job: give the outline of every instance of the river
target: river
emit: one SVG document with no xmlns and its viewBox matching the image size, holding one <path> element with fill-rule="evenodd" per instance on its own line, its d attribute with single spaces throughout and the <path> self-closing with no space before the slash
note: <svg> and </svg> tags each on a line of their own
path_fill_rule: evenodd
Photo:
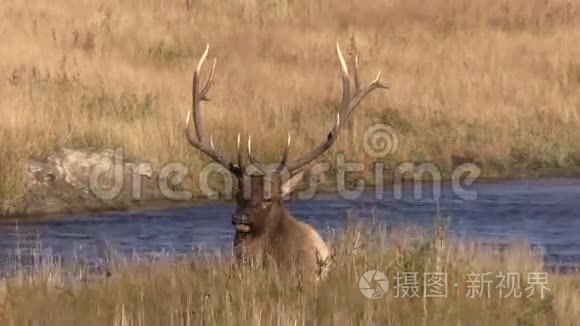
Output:
<svg viewBox="0 0 580 326">
<path fill-rule="evenodd" d="M 503 244 L 515 240 L 525 240 L 544 250 L 546 261 L 552 265 L 573 268 L 580 265 L 580 179 L 561 178 L 549 179 L 519 180 L 477 183 L 465 188 L 477 194 L 477 198 L 462 199 L 450 184 L 443 184 L 439 200 L 434 200 L 432 191 L 427 187 L 420 198 L 414 198 L 412 185 L 404 185 L 401 197 L 392 189 L 386 189 L 382 198 L 377 198 L 375 191 L 364 192 L 358 199 L 345 199 L 338 193 L 317 195 L 315 198 L 288 202 L 288 207 L 293 215 L 315 226 L 324 233 L 331 229 L 343 228 L 349 210 L 356 216 L 370 216 L 372 211 L 380 221 L 392 224 L 408 224 L 420 226 L 426 230 L 433 226 L 435 216 L 438 212 L 447 220 L 449 232 L 453 238 Z M 88 262 L 102 260 L 111 250 L 122 256 L 132 256 L 177 255 L 191 253 L 193 248 L 219 248 L 229 251 L 233 234 L 230 217 L 234 209 L 233 203 L 217 202 L 207 204 L 176 208 L 129 212 L 106 212 L 93 214 L 64 216 L 56 218 L 14 219 L 0 222 L 0 261 L 4 267 L 17 260 L 24 264 L 32 263 L 35 255 L 59 257 L 64 261 L 72 259 Z"/>
</svg>

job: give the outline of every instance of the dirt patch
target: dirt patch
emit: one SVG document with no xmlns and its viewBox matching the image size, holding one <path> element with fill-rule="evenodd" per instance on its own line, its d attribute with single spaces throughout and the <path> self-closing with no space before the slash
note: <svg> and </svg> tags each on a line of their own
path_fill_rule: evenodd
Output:
<svg viewBox="0 0 580 326">
<path fill-rule="evenodd" d="M 159 174 L 148 161 L 119 162 L 116 158 L 116 151 L 108 150 L 96 153 L 78 150 L 65 149 L 43 161 L 29 161 L 27 169 L 28 178 L 26 190 L 21 208 L 18 213 L 26 215 L 61 213 L 70 213 L 113 209 L 117 210 L 143 204 L 147 202 L 164 199 L 158 186 Z"/>
</svg>

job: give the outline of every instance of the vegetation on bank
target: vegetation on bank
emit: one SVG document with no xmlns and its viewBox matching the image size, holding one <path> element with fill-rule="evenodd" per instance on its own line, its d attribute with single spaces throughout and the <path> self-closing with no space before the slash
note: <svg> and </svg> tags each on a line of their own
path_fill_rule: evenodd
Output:
<svg viewBox="0 0 580 326">
<path fill-rule="evenodd" d="M 31 273 L 16 265 L 11 276 L 0 279 L 0 320 L 3 325 L 41 324 L 46 325 L 239 325 L 246 324 L 289 325 L 449 325 L 454 324 L 477 325 L 575 325 L 580 317 L 580 271 L 563 274 L 545 271 L 542 254 L 524 243 L 513 243 L 502 248 L 485 246 L 472 242 L 448 240 L 439 227 L 432 235 L 411 227 L 399 228 L 364 222 L 357 225 L 353 223 L 343 232 L 333 234 L 330 243 L 335 253 L 332 270 L 326 279 L 316 285 L 298 275 L 289 275 L 284 271 L 270 271 L 233 265 L 228 252 L 223 255 L 202 252 L 176 262 L 171 256 L 151 262 L 141 258 L 128 262 L 116 262 L 110 265 L 109 273 L 89 273 L 86 267 L 62 264 L 52 257 L 37 255 L 35 270 Z M 378 270 L 386 275 L 390 285 L 382 297 L 379 292 L 376 299 L 368 299 L 359 289 L 361 275 L 370 270 Z M 439 273 L 446 276 L 446 286 L 436 292 L 426 273 Z M 546 272 L 547 280 L 535 283 L 529 274 Z M 520 275 L 502 284 L 498 275 Z M 369 287 L 377 288 L 377 280 L 369 282 Z M 543 298 L 538 284 L 545 285 Z M 445 296 L 433 297 L 443 292 Z"/>
<path fill-rule="evenodd" d="M 337 153 L 344 153 L 347 161 L 359 161 L 369 168 L 377 160 L 393 167 L 400 162 L 434 162 L 446 176 L 458 164 L 470 161 L 482 167 L 483 177 L 577 173 L 579 165 L 580 47 L 576 41 L 580 36 L 577 1 L 438 0 L 427 3 L 418 0 L 366 1 L 363 5 L 353 0 L 337 1 L 209 1 L 133 0 L 27 1 L 7 0 L 0 2 L 0 32 L 3 36 L 0 59 L 0 210 L 17 205 L 25 195 L 27 159 L 41 160 L 63 148 L 98 150 L 123 146 L 129 155 L 157 163 L 183 162 L 196 177 L 207 160 L 189 147 L 182 133 L 186 111 L 190 105 L 190 79 L 194 63 L 207 42 L 212 44 L 210 55 L 217 57 L 216 84 L 212 90 L 211 101 L 204 106 L 204 119 L 217 147 L 233 154 L 238 131 L 245 137 L 252 133 L 256 153 L 265 160 L 277 160 L 285 143 L 287 130 L 293 135 L 291 155 L 304 152 L 321 139 L 333 123 L 340 90 L 334 42 L 339 40 L 345 50 L 355 45 L 361 57 L 360 70 L 364 80 L 378 68 L 392 89 L 372 96 L 355 112 L 351 124 L 327 157 L 332 162 Z M 375 158 L 367 154 L 362 146 L 366 129 L 377 122 L 392 126 L 398 144 L 386 157 Z M 192 178 L 187 187 L 196 187 Z"/>
</svg>

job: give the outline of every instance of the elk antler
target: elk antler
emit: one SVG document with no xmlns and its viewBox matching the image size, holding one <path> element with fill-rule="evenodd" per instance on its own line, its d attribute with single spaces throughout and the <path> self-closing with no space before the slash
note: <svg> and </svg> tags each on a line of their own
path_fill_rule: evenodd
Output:
<svg viewBox="0 0 580 326">
<path fill-rule="evenodd" d="M 240 135 L 238 134 L 237 148 L 238 152 L 238 163 L 236 164 L 229 161 L 218 151 L 215 149 L 212 137 L 210 136 L 208 144 L 207 138 L 204 132 L 201 120 L 200 107 L 201 101 L 208 101 L 207 94 L 213 83 L 213 79 L 216 62 L 215 58 L 209 74 L 208 79 L 200 91 L 200 71 L 209 51 L 209 43 L 198 63 L 193 75 L 192 90 L 192 110 L 188 112 L 186 120 L 185 135 L 190 144 L 201 151 L 233 173 L 235 175 L 239 177 L 243 175 L 243 170 L 240 149 Z M 192 112 L 196 135 L 192 135 L 189 127 L 190 117 Z"/>
<path fill-rule="evenodd" d="M 286 168 L 292 174 L 296 174 L 302 167 L 308 164 L 326 152 L 335 142 L 340 131 L 346 124 L 352 112 L 369 93 L 378 88 L 388 89 L 388 86 L 380 81 L 380 70 L 375 77 L 366 87 L 360 88 L 358 76 L 358 57 L 354 57 L 354 77 L 355 93 L 351 97 L 350 80 L 347 66 L 337 42 L 336 49 L 341 69 L 342 97 L 340 109 L 336 117 L 336 123 L 327 135 L 325 140 L 309 152 L 288 164 L 288 155 L 291 139 L 290 134 L 284 150 L 282 160 L 276 171 L 280 172 Z M 239 177 L 244 174 L 239 133 L 237 139 L 237 164 L 229 161 L 215 148 L 212 137 L 206 138 L 201 121 L 200 105 L 201 101 L 209 101 L 207 94 L 213 83 L 213 79 L 216 62 L 215 58 L 205 85 L 200 90 L 200 71 L 209 51 L 208 44 L 198 63 L 193 75 L 192 96 L 192 110 L 188 112 L 186 123 L 185 134 L 190 144 L 201 151 Z M 254 166 L 263 171 L 267 169 L 266 164 L 258 161 L 251 155 L 251 138 L 248 138 L 248 155 L 251 162 Z M 189 126 L 190 117 L 192 113 L 196 134 L 192 136 Z"/>
<path fill-rule="evenodd" d="M 340 131 L 345 125 L 352 112 L 369 93 L 376 89 L 388 89 L 388 86 L 380 81 L 381 72 L 379 71 L 374 80 L 370 82 L 367 86 L 360 88 L 358 77 L 358 57 L 355 57 L 354 63 L 354 73 L 355 93 L 351 98 L 350 83 L 348 69 L 338 43 L 337 42 L 336 49 L 341 69 L 342 91 L 343 89 L 341 106 L 336 118 L 336 123 L 327 135 L 325 140 L 309 152 L 286 165 L 288 169 L 293 174 L 304 166 L 308 164 L 320 156 L 334 144 Z M 290 142 L 288 142 L 284 153 L 283 165 L 287 157 L 287 153 Z"/>
</svg>

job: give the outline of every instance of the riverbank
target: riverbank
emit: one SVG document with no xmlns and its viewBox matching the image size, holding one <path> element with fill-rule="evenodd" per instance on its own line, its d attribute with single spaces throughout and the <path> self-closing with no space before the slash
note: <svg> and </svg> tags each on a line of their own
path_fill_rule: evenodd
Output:
<svg viewBox="0 0 580 326">
<path fill-rule="evenodd" d="M 516 243 L 500 248 L 479 245 L 473 242 L 449 242 L 439 227 L 434 234 L 423 234 L 413 227 L 393 230 L 379 225 L 351 225 L 342 233 L 337 233 L 329 240 L 335 253 L 333 267 L 328 277 L 317 286 L 294 275 L 233 266 L 229 254 L 198 253 L 176 262 L 172 257 L 159 258 L 151 262 L 138 259 L 122 262 L 112 262 L 97 274 L 80 265 L 61 264 L 50 257 L 39 256 L 33 273 L 15 267 L 16 274 L 0 279 L 0 321 L 7 325 L 40 322 L 50 325 L 168 325 L 172 324 L 193 325 L 255 324 L 260 323 L 287 325 L 314 323 L 323 325 L 388 324 L 421 325 L 426 323 L 445 324 L 512 324 L 535 325 L 552 324 L 573 325 L 580 317 L 580 275 L 578 270 L 563 274 L 545 270 L 542 254 L 523 243 Z M 368 287 L 374 289 L 382 285 L 383 291 L 360 292 L 361 278 L 368 270 L 377 270 L 385 274 L 388 283 L 370 282 Z M 375 299 L 366 298 L 364 294 L 375 295 Z"/>
<path fill-rule="evenodd" d="M 64 150 L 43 161 L 29 162 L 25 195 L 20 202 L 10 207 L 5 206 L 0 216 L 5 218 L 46 217 L 108 211 L 127 211 L 182 207 L 205 204 L 220 201 L 231 201 L 235 190 L 236 180 L 225 172 L 206 179 L 203 173 L 197 178 L 186 173 L 183 179 L 175 181 L 174 176 L 175 170 L 167 174 L 163 167 L 158 167 L 146 161 L 135 159 L 117 162 L 114 151 L 91 152 L 80 150 Z M 393 192 L 395 188 L 421 182 L 422 190 L 431 191 L 437 185 L 444 185 L 453 182 L 464 184 L 467 190 L 473 183 L 504 182 L 511 180 L 556 177 L 578 177 L 580 172 L 573 169 L 555 169 L 535 170 L 533 176 L 525 169 L 509 169 L 506 175 L 486 173 L 474 165 L 469 169 L 458 170 L 464 173 L 450 175 L 435 164 L 427 165 L 428 169 L 420 171 L 421 163 L 414 164 L 411 168 L 395 170 L 379 162 L 374 162 L 364 170 L 357 172 L 337 173 L 335 165 L 327 164 L 330 168 L 326 171 L 307 174 L 293 197 L 300 199 L 309 198 L 317 194 L 357 191 L 368 191 L 381 187 L 387 192 Z M 224 175 L 230 178 L 230 186 L 223 180 Z M 201 184 L 208 184 L 200 188 Z"/>
<path fill-rule="evenodd" d="M 177 161 L 191 174 L 182 187 L 198 197 L 196 177 L 207 167 L 207 159 L 188 145 L 183 135 L 184 119 L 189 108 L 192 66 L 207 43 L 211 43 L 210 57 L 217 56 L 216 83 L 204 108 L 205 131 L 211 132 L 215 145 L 230 157 L 235 151 L 237 134 L 252 135 L 256 155 L 267 161 L 279 160 L 288 132 L 292 134 L 291 158 L 307 151 L 325 136 L 334 122 L 340 89 L 334 43 L 339 40 L 349 61 L 356 50 L 360 56 L 361 80 L 366 80 L 378 68 L 391 89 L 370 96 L 357 111 L 326 158 L 335 167 L 340 154 L 348 161 L 361 163 L 369 172 L 377 162 L 391 169 L 399 164 L 432 162 L 447 177 L 461 164 L 470 163 L 482 169 L 482 178 L 496 178 L 550 175 L 578 175 L 580 163 L 580 92 L 580 47 L 575 42 L 580 36 L 577 1 L 538 1 L 531 7 L 528 1 L 431 1 L 427 7 L 422 0 L 369 1 L 364 7 L 352 0 L 337 6 L 333 1 L 319 0 L 302 3 L 281 0 L 220 2 L 210 1 L 127 1 L 105 0 L 100 2 L 55 0 L 48 7 L 44 1 L 0 3 L 0 10 L 7 18 L 0 21 L 0 33 L 7 36 L 0 51 L 0 75 L 5 76 L 0 86 L 0 214 L 35 214 L 133 207 L 158 199 L 156 194 L 145 190 L 141 199 L 121 199 L 104 203 L 65 183 L 55 187 L 30 187 L 30 166 L 44 165 L 68 150 L 97 154 L 123 147 L 126 163 L 148 162 L 158 168 Z M 368 133 L 378 125 L 389 126 L 378 135 Z M 147 171 L 137 171 L 146 184 L 150 178 Z M 55 176 L 48 172 L 39 182 L 49 181 Z"/>
</svg>

